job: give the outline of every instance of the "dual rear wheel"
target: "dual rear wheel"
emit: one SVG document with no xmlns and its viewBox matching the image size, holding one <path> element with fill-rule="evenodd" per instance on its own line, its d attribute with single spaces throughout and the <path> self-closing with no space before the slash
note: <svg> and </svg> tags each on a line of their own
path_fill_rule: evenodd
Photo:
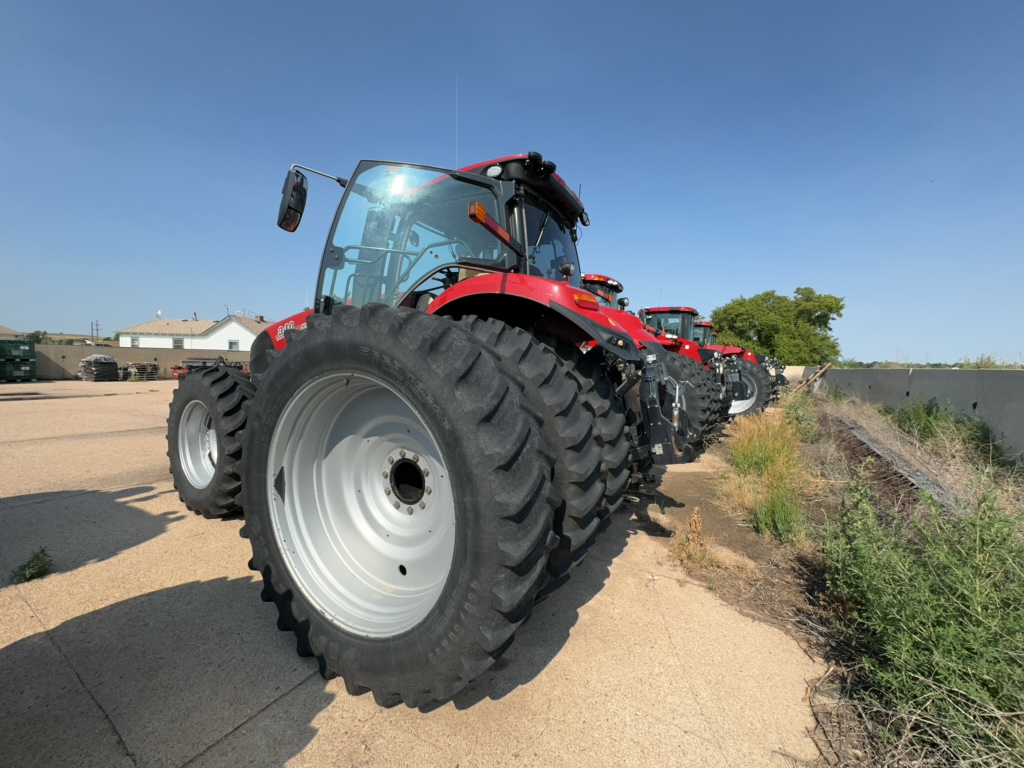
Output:
<svg viewBox="0 0 1024 768">
<path fill-rule="evenodd" d="M 286 349 L 273 352 L 257 387 L 231 373 L 180 387 L 172 405 L 168 439 L 176 485 L 189 505 L 211 516 L 245 508 L 243 532 L 252 545 L 251 567 L 263 575 L 263 598 L 276 604 L 279 628 L 294 633 L 299 654 L 314 656 L 324 677 L 342 676 L 350 693 L 372 692 L 378 704 L 420 707 L 449 699 L 501 656 L 541 590 L 578 562 L 617 503 L 628 475 L 621 402 L 601 402 L 612 390 L 606 376 L 574 347 L 542 343 L 525 332 L 492 320 L 466 318 L 459 323 L 414 311 L 371 305 L 361 308 L 339 307 L 330 316 L 312 315 L 304 332 L 290 334 Z M 219 393 L 227 379 L 242 395 L 236 415 Z M 225 503 L 225 484 L 235 492 Z"/>
</svg>

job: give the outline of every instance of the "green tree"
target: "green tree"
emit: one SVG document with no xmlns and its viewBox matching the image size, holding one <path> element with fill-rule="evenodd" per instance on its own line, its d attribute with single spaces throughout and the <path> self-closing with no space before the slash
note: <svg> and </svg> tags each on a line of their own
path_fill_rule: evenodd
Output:
<svg viewBox="0 0 1024 768">
<path fill-rule="evenodd" d="M 743 346 L 759 354 L 775 356 L 788 365 L 818 365 L 839 359 L 840 349 L 838 342 L 832 334 L 831 322 L 842 315 L 845 299 L 833 295 L 817 293 L 813 288 L 802 287 L 795 290 L 793 298 L 768 291 L 748 298 L 740 297 L 712 311 L 711 319 L 718 333 L 719 343 Z"/>
<path fill-rule="evenodd" d="M 50 335 L 45 331 L 36 330 L 25 335 L 25 340 L 33 342 L 37 344 L 46 344 L 50 343 Z"/>
</svg>

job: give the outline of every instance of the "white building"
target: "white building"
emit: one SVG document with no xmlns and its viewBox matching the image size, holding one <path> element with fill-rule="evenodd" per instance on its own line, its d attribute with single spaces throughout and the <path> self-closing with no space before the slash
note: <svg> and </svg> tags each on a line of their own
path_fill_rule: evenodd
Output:
<svg viewBox="0 0 1024 768">
<path fill-rule="evenodd" d="M 245 317 L 230 315 L 220 321 L 156 319 L 118 331 L 120 347 L 220 351 L 249 351 L 256 336 L 270 324 L 263 316 Z"/>
</svg>

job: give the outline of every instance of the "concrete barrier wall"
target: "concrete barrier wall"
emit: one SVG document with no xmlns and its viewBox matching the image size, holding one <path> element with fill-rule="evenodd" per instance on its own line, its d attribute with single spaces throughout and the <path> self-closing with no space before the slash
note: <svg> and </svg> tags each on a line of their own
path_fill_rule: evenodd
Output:
<svg viewBox="0 0 1024 768">
<path fill-rule="evenodd" d="M 1012 370 L 887 369 L 831 369 L 824 375 L 825 385 L 869 402 L 878 403 L 897 408 L 919 401 L 926 402 L 934 398 L 942 408 L 954 408 L 984 421 L 992 430 L 1007 452 L 1013 454 L 1024 454 L 1024 371 Z"/>
<path fill-rule="evenodd" d="M 247 363 L 249 359 L 249 351 L 238 352 L 195 350 L 177 350 L 142 348 L 129 348 L 96 346 L 42 345 L 36 344 L 37 377 L 43 380 L 75 379 L 81 360 L 95 354 L 107 355 L 115 358 L 119 366 L 125 366 L 131 363 L 158 363 L 162 376 L 169 376 L 171 367 L 180 364 L 182 360 L 191 357 L 214 358 L 222 356 L 229 361 L 239 361 Z"/>
</svg>

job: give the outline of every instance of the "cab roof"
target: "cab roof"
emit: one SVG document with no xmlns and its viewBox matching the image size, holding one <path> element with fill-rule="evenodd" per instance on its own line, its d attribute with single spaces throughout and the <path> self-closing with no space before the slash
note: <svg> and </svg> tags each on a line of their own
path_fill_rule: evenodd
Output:
<svg viewBox="0 0 1024 768">
<path fill-rule="evenodd" d="M 622 284 L 618 281 L 612 278 L 602 275 L 594 273 L 589 274 L 585 274 L 582 279 L 585 284 L 587 282 L 605 284 L 613 291 L 620 292 L 624 290 Z"/>
<path fill-rule="evenodd" d="M 556 166 L 553 162 L 544 160 L 540 153 L 530 152 L 526 154 L 508 156 L 464 167 L 458 170 L 465 173 L 472 173 L 506 181 L 515 181 L 521 183 L 547 202 L 567 220 L 573 228 L 580 220 L 585 226 L 589 224 L 582 201 L 555 171 Z"/>
<path fill-rule="evenodd" d="M 686 313 L 695 315 L 699 313 L 694 309 L 690 307 L 682 307 L 678 306 L 676 307 L 665 307 L 645 308 L 643 311 L 647 313 L 655 314 L 664 313 Z"/>
</svg>

